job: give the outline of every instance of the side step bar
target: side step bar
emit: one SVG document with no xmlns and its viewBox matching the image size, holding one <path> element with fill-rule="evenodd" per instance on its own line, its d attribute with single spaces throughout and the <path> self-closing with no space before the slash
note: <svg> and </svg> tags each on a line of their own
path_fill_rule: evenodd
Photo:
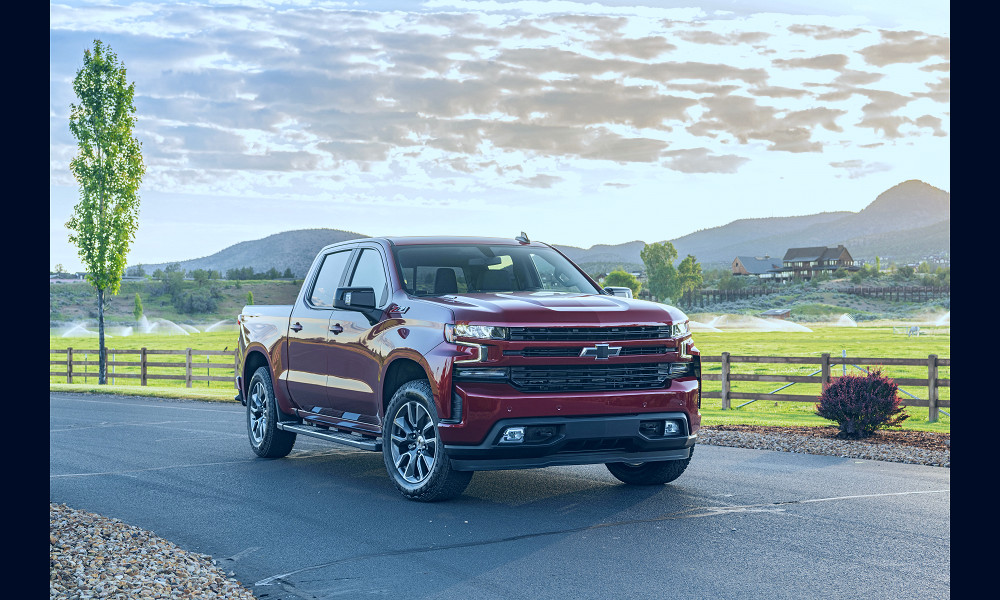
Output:
<svg viewBox="0 0 1000 600">
<path fill-rule="evenodd" d="M 382 449 L 382 438 L 377 438 L 373 440 L 361 436 L 348 433 L 344 433 L 297 423 L 293 423 L 278 421 L 276 425 L 278 429 L 321 439 L 328 441 L 347 445 L 361 449 L 380 452 Z"/>
</svg>

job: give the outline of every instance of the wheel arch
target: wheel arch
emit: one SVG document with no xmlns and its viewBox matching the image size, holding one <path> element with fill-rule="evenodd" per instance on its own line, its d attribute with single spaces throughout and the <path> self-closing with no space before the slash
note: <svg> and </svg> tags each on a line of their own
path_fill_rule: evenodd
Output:
<svg viewBox="0 0 1000 600">
<path fill-rule="evenodd" d="M 394 394 L 403 384 L 409 381 L 424 379 L 433 382 L 427 367 L 415 358 L 407 356 L 397 356 L 387 366 L 383 378 L 381 404 L 382 414 L 385 415 L 386 409 Z M 440 411 L 440 399 L 435 396 L 434 400 Z"/>
<path fill-rule="evenodd" d="M 272 381 L 272 385 L 276 386 L 275 378 L 270 362 L 262 348 L 254 347 L 249 347 L 246 353 L 242 371 L 242 387 L 241 392 L 245 398 L 248 391 L 249 382 L 256 370 L 262 366 L 266 366 L 271 374 Z"/>
</svg>

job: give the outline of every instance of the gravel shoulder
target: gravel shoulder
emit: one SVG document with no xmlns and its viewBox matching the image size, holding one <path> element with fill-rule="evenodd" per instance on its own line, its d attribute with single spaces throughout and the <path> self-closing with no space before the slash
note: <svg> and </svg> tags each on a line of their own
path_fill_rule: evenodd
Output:
<svg viewBox="0 0 1000 600">
<path fill-rule="evenodd" d="M 50 503 L 50 599 L 69 600 L 96 598 L 203 599 L 257 600 L 253 593 L 219 567 L 211 556 L 186 551 L 152 533 L 111 518 L 71 508 L 60 504 Z M 906 463 L 950 468 L 950 434 L 907 431 L 881 431 L 868 440 L 845 440 L 837 438 L 837 427 L 798 427 L 794 428 L 734 425 L 701 428 L 698 443 L 713 445 L 837 456 L 862 459 Z"/>
</svg>

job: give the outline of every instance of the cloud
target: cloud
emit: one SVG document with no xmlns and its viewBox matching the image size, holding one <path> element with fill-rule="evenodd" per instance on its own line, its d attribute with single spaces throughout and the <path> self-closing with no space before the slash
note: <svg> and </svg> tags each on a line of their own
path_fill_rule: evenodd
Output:
<svg viewBox="0 0 1000 600">
<path fill-rule="evenodd" d="M 673 33 L 675 36 L 686 41 L 698 44 L 731 45 L 760 43 L 770 37 L 770 34 L 762 32 L 740 32 L 724 34 L 708 31 L 681 31 Z"/>
<path fill-rule="evenodd" d="M 950 60 L 950 40 L 944 37 L 927 35 L 913 31 L 900 32 L 882 31 L 883 43 L 874 45 L 861 49 L 858 53 L 870 64 L 881 67 L 892 64 L 907 63 L 919 63 L 934 57 Z"/>
<path fill-rule="evenodd" d="M 848 63 L 848 56 L 841 54 L 829 54 L 810 58 L 796 59 L 776 59 L 771 63 L 781 68 L 795 68 L 826 69 L 840 71 L 845 68 Z"/>
<path fill-rule="evenodd" d="M 843 29 L 838 29 L 833 27 L 818 25 L 791 25 L 787 29 L 793 33 L 809 36 L 817 40 L 832 40 L 849 39 L 866 32 L 862 28 Z"/>
<path fill-rule="evenodd" d="M 563 181 L 563 178 L 544 174 L 540 174 L 532 177 L 519 179 L 515 181 L 515 185 L 532 188 L 542 188 L 547 189 L 558 183 Z"/>
<path fill-rule="evenodd" d="M 686 173 L 735 173 L 744 164 L 750 160 L 748 158 L 735 155 L 725 155 L 721 156 L 711 155 L 710 149 L 702 148 L 670 151 L 664 153 L 665 157 L 664 166 L 674 170 Z"/>
<path fill-rule="evenodd" d="M 891 167 L 887 164 L 875 162 L 873 163 L 857 159 L 844 161 L 832 162 L 829 164 L 835 168 L 846 170 L 850 179 L 857 179 L 872 174 L 891 170 Z"/>
</svg>

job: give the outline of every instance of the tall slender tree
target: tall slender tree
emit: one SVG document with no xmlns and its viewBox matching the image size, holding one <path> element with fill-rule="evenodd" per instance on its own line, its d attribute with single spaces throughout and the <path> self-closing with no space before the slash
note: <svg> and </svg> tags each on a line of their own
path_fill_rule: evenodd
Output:
<svg viewBox="0 0 1000 600">
<path fill-rule="evenodd" d="M 104 329 L 104 312 L 107 294 L 117 295 L 126 264 L 125 259 L 138 226 L 139 188 L 145 169 L 141 153 L 141 143 L 132 135 L 135 124 L 134 83 L 127 83 L 125 68 L 116 55 L 99 40 L 95 40 L 93 50 L 84 50 L 84 65 L 77 73 L 72 85 L 79 103 L 71 104 L 70 129 L 77 141 L 79 153 L 70 163 L 70 168 L 80 187 L 80 200 L 66 226 L 72 231 L 68 240 L 76 245 L 87 272 L 86 278 L 97 291 L 100 353 L 99 368 L 99 384 L 107 383 L 107 358 Z"/>
</svg>

